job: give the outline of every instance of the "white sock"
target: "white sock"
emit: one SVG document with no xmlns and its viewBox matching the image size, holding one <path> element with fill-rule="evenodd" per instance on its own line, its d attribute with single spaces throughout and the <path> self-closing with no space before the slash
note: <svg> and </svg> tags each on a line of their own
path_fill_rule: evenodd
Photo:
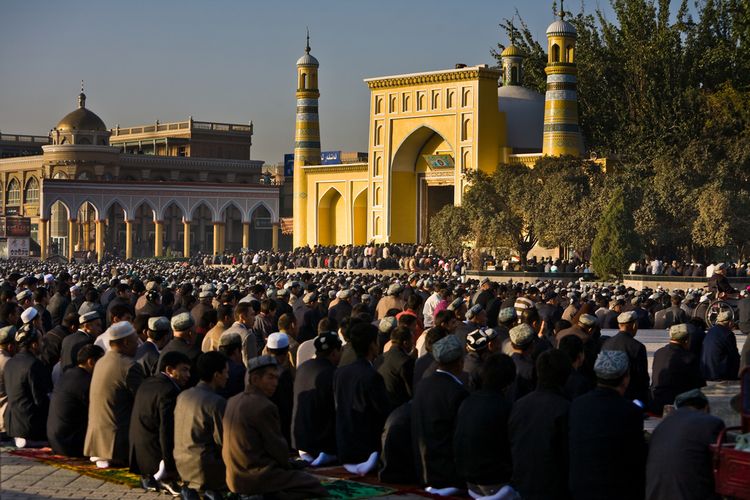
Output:
<svg viewBox="0 0 750 500">
<path fill-rule="evenodd" d="M 97 460 L 96 463 L 97 468 L 104 469 L 109 468 L 109 461 L 105 460 Z"/>
<path fill-rule="evenodd" d="M 364 476 L 374 469 L 375 465 L 376 466 L 379 455 L 378 452 L 373 452 L 369 457 L 367 461 L 357 465 L 357 474 L 360 476 Z"/>
<path fill-rule="evenodd" d="M 336 461 L 337 457 L 334 455 L 329 455 L 322 451 L 315 460 L 311 464 L 312 467 L 319 467 L 327 465 Z"/>
<path fill-rule="evenodd" d="M 358 473 L 357 470 L 358 465 L 356 464 L 344 464 L 343 466 L 347 472 L 351 473 L 352 474 L 356 474 Z"/>
<path fill-rule="evenodd" d="M 90 457 L 89 460 L 94 463 L 98 461 L 103 460 L 102 458 L 98 457 Z"/>
<path fill-rule="evenodd" d="M 15 446 L 20 449 L 25 448 L 27 445 L 27 441 L 25 438 L 15 437 L 14 440 Z"/>
<path fill-rule="evenodd" d="M 313 457 L 308 453 L 304 451 L 300 450 L 298 452 L 300 458 L 309 463 L 313 461 Z"/>
<path fill-rule="evenodd" d="M 442 496 L 449 496 L 458 494 L 460 490 L 458 488 L 452 487 L 443 488 L 439 489 L 428 486 L 425 491 L 432 494 Z"/>
</svg>

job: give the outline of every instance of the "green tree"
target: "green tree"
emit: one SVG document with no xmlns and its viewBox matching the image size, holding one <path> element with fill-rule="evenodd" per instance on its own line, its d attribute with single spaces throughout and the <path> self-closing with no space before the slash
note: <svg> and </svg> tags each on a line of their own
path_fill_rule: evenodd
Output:
<svg viewBox="0 0 750 500">
<path fill-rule="evenodd" d="M 591 260 L 594 271 L 600 278 L 606 279 L 612 276 L 620 276 L 632 261 L 639 257 L 639 249 L 638 239 L 633 227 L 634 223 L 631 211 L 626 203 L 623 190 L 616 190 L 612 195 L 608 204 L 597 226 L 597 233 L 593 243 Z"/>
<path fill-rule="evenodd" d="M 463 242 L 469 236 L 471 229 L 466 211 L 463 207 L 451 205 L 447 205 L 431 217 L 429 229 L 430 241 L 445 255 L 460 255 L 463 249 Z"/>
</svg>

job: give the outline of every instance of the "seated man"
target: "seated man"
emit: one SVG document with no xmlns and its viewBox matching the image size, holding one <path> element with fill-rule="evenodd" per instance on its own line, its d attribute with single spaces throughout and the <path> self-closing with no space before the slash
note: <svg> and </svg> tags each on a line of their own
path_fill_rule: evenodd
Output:
<svg viewBox="0 0 750 500">
<path fill-rule="evenodd" d="M 47 432 L 50 446 L 56 454 L 74 457 L 82 457 L 84 443 L 88 422 L 89 393 L 91 382 L 91 378 L 96 362 L 104 355 L 104 351 L 99 347 L 92 344 L 86 344 L 77 352 L 77 366 L 66 371 L 55 386 L 52 395 L 47 423 Z"/>
<path fill-rule="evenodd" d="M 269 400 L 277 388 L 279 376 L 276 357 L 263 355 L 251 358 L 248 362 L 248 385 L 244 392 L 233 397 L 228 401 L 223 421 L 223 439 L 222 454 L 226 467 L 227 485 L 232 492 L 241 495 L 266 495 L 281 499 L 302 499 L 325 496 L 327 492 L 316 478 L 302 471 L 294 470 L 289 460 L 288 445 L 281 432 L 278 408 Z"/>
<path fill-rule="evenodd" d="M 212 500 L 221 498 L 221 492 L 226 489 L 226 472 L 221 453 L 223 428 L 222 421 L 226 406 L 226 400 L 218 393 L 226 384 L 229 377 L 227 358 L 217 351 L 209 351 L 200 355 L 197 361 L 199 381 L 197 385 L 180 393 L 175 406 L 175 438 L 174 459 L 180 478 L 187 484 L 183 489 L 183 498 L 197 498 L 197 491 L 202 491 L 205 499 Z"/>
<path fill-rule="evenodd" d="M 677 324 L 669 327 L 670 342 L 665 346 L 657 350 L 654 355 L 653 365 L 652 392 L 652 411 L 659 416 L 663 413 L 664 406 L 672 404 L 678 394 L 702 387 L 706 385 L 701 372 L 698 358 L 689 349 L 690 340 L 688 324 Z"/>
</svg>

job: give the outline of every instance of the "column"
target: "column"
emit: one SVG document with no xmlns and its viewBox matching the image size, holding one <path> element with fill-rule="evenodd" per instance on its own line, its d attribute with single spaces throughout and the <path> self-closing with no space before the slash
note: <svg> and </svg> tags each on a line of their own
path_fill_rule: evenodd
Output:
<svg viewBox="0 0 750 500">
<path fill-rule="evenodd" d="M 221 253 L 221 234 L 222 236 L 221 226 L 224 224 L 220 222 L 213 222 L 213 254 L 216 255 Z"/>
<path fill-rule="evenodd" d="M 125 259 L 132 259 L 133 253 L 133 221 L 127 219 L 125 222 L 126 243 L 125 247 Z"/>
<path fill-rule="evenodd" d="M 279 224 L 280 223 L 276 222 L 272 224 L 272 250 L 274 251 L 278 251 L 279 245 L 278 247 L 279 233 Z"/>
<path fill-rule="evenodd" d="M 40 219 L 38 227 L 39 229 L 40 261 L 46 260 L 47 256 L 49 243 L 48 238 L 48 220 L 44 219 Z"/>
<path fill-rule="evenodd" d="M 155 231 L 155 246 L 154 257 L 161 257 L 163 254 L 163 221 L 154 221 Z"/>
<path fill-rule="evenodd" d="M 184 234 L 183 251 L 183 257 L 188 258 L 190 257 L 190 241 L 191 237 L 190 230 L 190 221 L 183 221 Z"/>
<path fill-rule="evenodd" d="M 243 233 L 242 244 L 243 248 L 248 249 L 250 248 L 250 223 L 244 221 L 243 226 Z"/>
<path fill-rule="evenodd" d="M 81 249 L 85 252 L 88 252 L 90 248 L 90 223 L 88 219 L 86 219 L 83 225 L 83 229 L 84 233 L 82 239 L 82 244 L 83 248 Z M 83 215 L 87 215 L 86 213 Z"/>
<path fill-rule="evenodd" d="M 95 248 L 97 256 L 97 261 L 102 262 L 104 255 L 104 220 L 95 220 Z"/>
<path fill-rule="evenodd" d="M 67 256 L 69 261 L 73 259 L 74 253 L 75 245 L 78 239 L 77 234 L 77 221 L 74 219 L 68 219 L 68 254 Z"/>
<path fill-rule="evenodd" d="M 227 224 L 226 223 L 222 223 L 220 227 L 220 241 L 219 239 L 220 247 L 220 252 L 223 254 L 226 248 L 226 228 Z"/>
</svg>

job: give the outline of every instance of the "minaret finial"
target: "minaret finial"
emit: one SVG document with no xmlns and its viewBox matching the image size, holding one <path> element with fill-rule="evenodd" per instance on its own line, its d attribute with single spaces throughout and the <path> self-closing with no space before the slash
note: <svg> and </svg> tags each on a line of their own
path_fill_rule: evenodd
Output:
<svg viewBox="0 0 750 500">
<path fill-rule="evenodd" d="M 510 43 L 511 45 L 515 45 L 516 35 L 515 26 L 514 24 L 515 14 L 514 14 L 511 20 L 510 25 Z"/>
<path fill-rule="evenodd" d="M 81 91 L 78 97 L 78 102 L 79 108 L 81 108 L 85 107 L 85 101 L 86 97 L 84 93 L 84 82 L 85 81 L 81 80 Z"/>
<path fill-rule="evenodd" d="M 309 28 L 308 26 L 307 29 L 306 45 L 305 52 L 308 53 L 309 53 L 311 49 L 310 48 L 309 39 L 310 41 Z"/>
<path fill-rule="evenodd" d="M 564 20 L 565 15 L 564 4 L 564 0 L 560 0 L 560 9 L 559 16 L 561 20 Z"/>
</svg>

